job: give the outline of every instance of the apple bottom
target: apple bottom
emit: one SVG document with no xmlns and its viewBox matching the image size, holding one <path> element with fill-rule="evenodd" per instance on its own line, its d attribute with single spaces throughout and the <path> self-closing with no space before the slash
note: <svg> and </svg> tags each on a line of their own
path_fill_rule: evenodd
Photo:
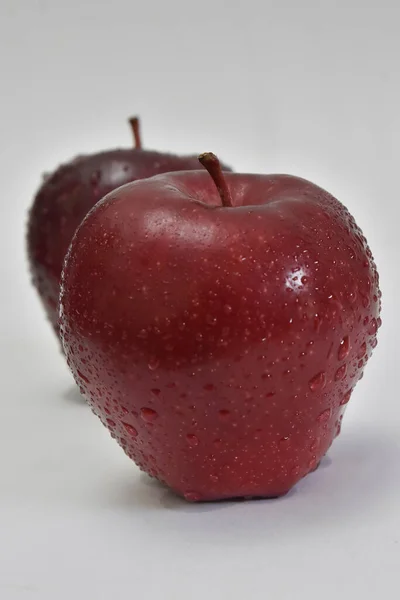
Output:
<svg viewBox="0 0 400 600">
<path fill-rule="evenodd" d="M 168 481 L 156 473 L 155 469 L 139 468 L 162 484 L 171 489 L 174 493 L 190 502 L 202 502 L 248 500 L 269 500 L 278 499 L 288 494 L 295 485 L 304 477 L 318 470 L 322 460 L 311 459 L 306 468 L 301 469 L 294 467 L 287 473 L 283 462 L 280 471 L 270 471 L 268 479 L 259 478 L 259 482 L 244 482 L 241 469 L 246 469 L 245 463 L 239 463 L 237 472 L 234 467 L 230 471 L 225 465 L 220 469 L 220 477 L 212 473 L 204 480 L 202 474 L 200 478 L 194 475 L 199 472 L 193 470 L 194 477 L 181 477 L 179 482 Z M 127 455 L 137 463 L 138 459 L 126 448 Z M 188 487 L 189 480 L 192 485 Z M 281 477 L 282 483 L 278 482 Z"/>
<path fill-rule="evenodd" d="M 242 410 L 231 411 L 219 409 L 218 396 L 211 400 L 199 412 L 196 401 L 183 405 L 177 400 L 181 396 L 189 393 L 189 389 L 182 393 L 175 389 L 173 394 L 169 392 L 162 393 L 158 388 L 153 388 L 154 399 L 141 408 L 128 407 L 128 390 L 120 391 L 115 398 L 88 399 L 92 408 L 129 457 L 144 471 L 190 502 L 256 498 L 270 499 L 285 496 L 299 480 L 317 469 L 322 458 L 339 432 L 344 410 L 343 406 L 330 410 L 323 423 L 317 419 L 320 401 L 316 401 L 316 408 L 300 410 L 287 423 L 280 413 L 274 414 L 273 407 L 264 402 L 263 413 L 248 404 L 243 404 Z M 315 410 L 317 418 L 310 419 L 309 410 Z M 289 428 L 291 436 L 284 435 Z M 142 402 L 134 402 L 139 407 Z"/>
<path fill-rule="evenodd" d="M 276 498 L 284 495 L 300 480 L 315 469 L 339 433 L 345 408 L 350 398 L 348 383 L 334 378 L 337 362 L 333 360 L 322 386 L 309 385 L 310 376 L 316 367 L 311 364 L 297 395 L 293 395 L 293 385 L 282 378 L 272 377 L 275 387 L 260 375 L 260 381 L 246 377 L 257 359 L 250 353 L 241 359 L 241 369 L 232 372 L 231 361 L 219 361 L 219 367 L 173 370 L 165 368 L 161 362 L 149 360 L 145 369 L 132 363 L 129 355 L 112 360 L 98 352 L 91 362 L 91 372 L 85 371 L 87 360 L 75 373 L 75 377 L 92 409 L 126 453 L 142 470 L 166 485 L 190 502 L 224 500 L 239 498 Z"/>
</svg>

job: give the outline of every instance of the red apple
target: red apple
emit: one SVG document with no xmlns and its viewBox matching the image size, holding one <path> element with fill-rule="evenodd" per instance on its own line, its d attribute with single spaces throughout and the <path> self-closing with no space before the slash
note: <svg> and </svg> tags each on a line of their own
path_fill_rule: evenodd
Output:
<svg viewBox="0 0 400 600">
<path fill-rule="evenodd" d="M 198 169 L 198 161 L 196 156 L 179 156 L 142 149 L 139 128 L 139 120 L 133 117 L 130 121 L 132 127 L 135 141 L 135 148 L 110 150 L 91 155 L 79 156 L 70 162 L 61 166 L 50 176 L 44 176 L 44 181 L 36 196 L 29 216 L 28 229 L 28 254 L 34 284 L 37 289 L 48 316 L 56 332 L 58 331 L 58 305 L 60 278 L 64 259 L 75 230 L 89 210 L 105 195 L 114 189 L 124 184 L 160 173 L 182 170 Z"/>
<path fill-rule="evenodd" d="M 215 156 L 207 153 L 199 158 L 208 171 L 186 172 L 162 175 L 127 185 L 106 196 L 86 218 L 74 238 L 65 265 L 61 303 L 62 338 L 69 365 L 89 404 L 125 451 L 139 467 L 191 501 L 244 497 L 276 497 L 284 494 L 298 481 L 315 468 L 339 433 L 344 410 L 376 343 L 380 306 L 377 270 L 365 238 L 346 208 L 332 196 L 309 181 L 286 175 L 222 174 Z"/>
</svg>

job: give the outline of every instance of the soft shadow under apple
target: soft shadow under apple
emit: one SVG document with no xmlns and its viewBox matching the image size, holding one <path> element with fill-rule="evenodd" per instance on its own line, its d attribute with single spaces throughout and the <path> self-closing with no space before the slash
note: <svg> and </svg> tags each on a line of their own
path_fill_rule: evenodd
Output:
<svg viewBox="0 0 400 600">
<path fill-rule="evenodd" d="M 162 485 L 143 474 L 117 481 L 111 487 L 109 480 L 104 490 L 99 490 L 98 498 L 102 498 L 101 504 L 117 510 L 151 512 L 153 516 L 148 522 L 150 527 L 156 527 L 159 520 L 165 520 L 165 513 L 174 513 L 173 519 L 166 519 L 173 529 L 186 536 L 188 527 L 194 537 L 203 538 L 212 527 L 214 538 L 232 538 L 253 536 L 255 540 L 265 539 L 272 535 L 286 533 L 290 535 L 293 530 L 309 530 L 316 527 L 336 527 L 339 522 L 352 522 L 356 519 L 363 518 L 371 511 L 384 510 L 384 505 L 389 499 L 396 475 L 393 471 L 393 465 L 400 465 L 400 449 L 395 438 L 375 432 L 359 429 L 342 435 L 330 452 L 330 456 L 324 458 L 318 470 L 299 482 L 291 492 L 280 499 L 272 500 L 229 501 L 205 503 L 189 503 L 178 497 Z"/>
<path fill-rule="evenodd" d="M 69 402 L 77 404 L 84 406 L 86 406 L 86 403 L 84 399 L 80 393 L 78 387 L 75 385 L 73 385 L 67 389 L 62 395 L 63 399 L 67 400 Z"/>
</svg>

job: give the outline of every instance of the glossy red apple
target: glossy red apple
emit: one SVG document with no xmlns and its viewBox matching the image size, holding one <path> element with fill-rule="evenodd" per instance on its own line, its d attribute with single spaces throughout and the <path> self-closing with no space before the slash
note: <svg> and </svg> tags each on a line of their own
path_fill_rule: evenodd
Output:
<svg viewBox="0 0 400 600">
<path fill-rule="evenodd" d="M 105 195 L 114 189 L 129 182 L 161 173 L 182 170 L 198 169 L 197 156 L 179 156 L 142 149 L 138 118 L 130 119 L 135 141 L 135 148 L 110 150 L 87 156 L 79 156 L 70 162 L 61 166 L 50 176 L 45 176 L 44 181 L 36 196 L 29 216 L 28 227 L 28 254 L 34 284 L 37 289 L 48 316 L 56 332 L 58 331 L 58 303 L 60 279 L 64 258 L 76 228 L 90 209 Z"/>
<path fill-rule="evenodd" d="M 365 239 L 347 209 L 323 189 L 300 178 L 283 175 L 226 174 L 224 179 L 215 156 L 206 153 L 199 158 L 209 171 L 185 172 L 158 176 L 130 184 L 106 196 L 85 219 L 71 245 L 64 272 L 61 302 L 61 327 L 65 352 L 74 375 L 92 408 L 126 452 L 142 469 L 191 501 L 244 497 L 275 497 L 285 494 L 297 481 L 316 468 L 340 430 L 344 410 L 376 343 L 380 306 L 377 271 Z"/>
</svg>

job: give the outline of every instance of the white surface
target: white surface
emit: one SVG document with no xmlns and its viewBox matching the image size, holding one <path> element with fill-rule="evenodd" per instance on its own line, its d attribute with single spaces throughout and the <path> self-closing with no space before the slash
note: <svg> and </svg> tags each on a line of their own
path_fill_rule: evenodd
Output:
<svg viewBox="0 0 400 600">
<path fill-rule="evenodd" d="M 1 127 L 0 266 L 1 270 L 0 569 L 0 599 L 79 600 L 133 598 L 172 600 L 271 598 L 275 600 L 395 599 L 400 596 L 400 405 L 398 396 L 399 280 L 399 193 L 400 135 L 399 14 L 398 1 L 273 1 L 224 2 L 171 0 L 167 2 L 19 0 L 2 0 L 0 7 Z M 279 501 L 188 506 L 141 476 L 74 392 L 74 387 L 27 277 L 23 241 L 26 212 L 41 172 L 78 152 L 131 143 L 125 119 L 136 111 L 142 115 L 145 146 L 195 152 L 213 150 L 239 170 L 292 172 L 317 181 L 346 204 L 366 233 L 381 272 L 384 310 L 378 348 L 354 394 L 344 422 L 343 432 L 319 471 L 302 482 L 292 494 Z"/>
</svg>

